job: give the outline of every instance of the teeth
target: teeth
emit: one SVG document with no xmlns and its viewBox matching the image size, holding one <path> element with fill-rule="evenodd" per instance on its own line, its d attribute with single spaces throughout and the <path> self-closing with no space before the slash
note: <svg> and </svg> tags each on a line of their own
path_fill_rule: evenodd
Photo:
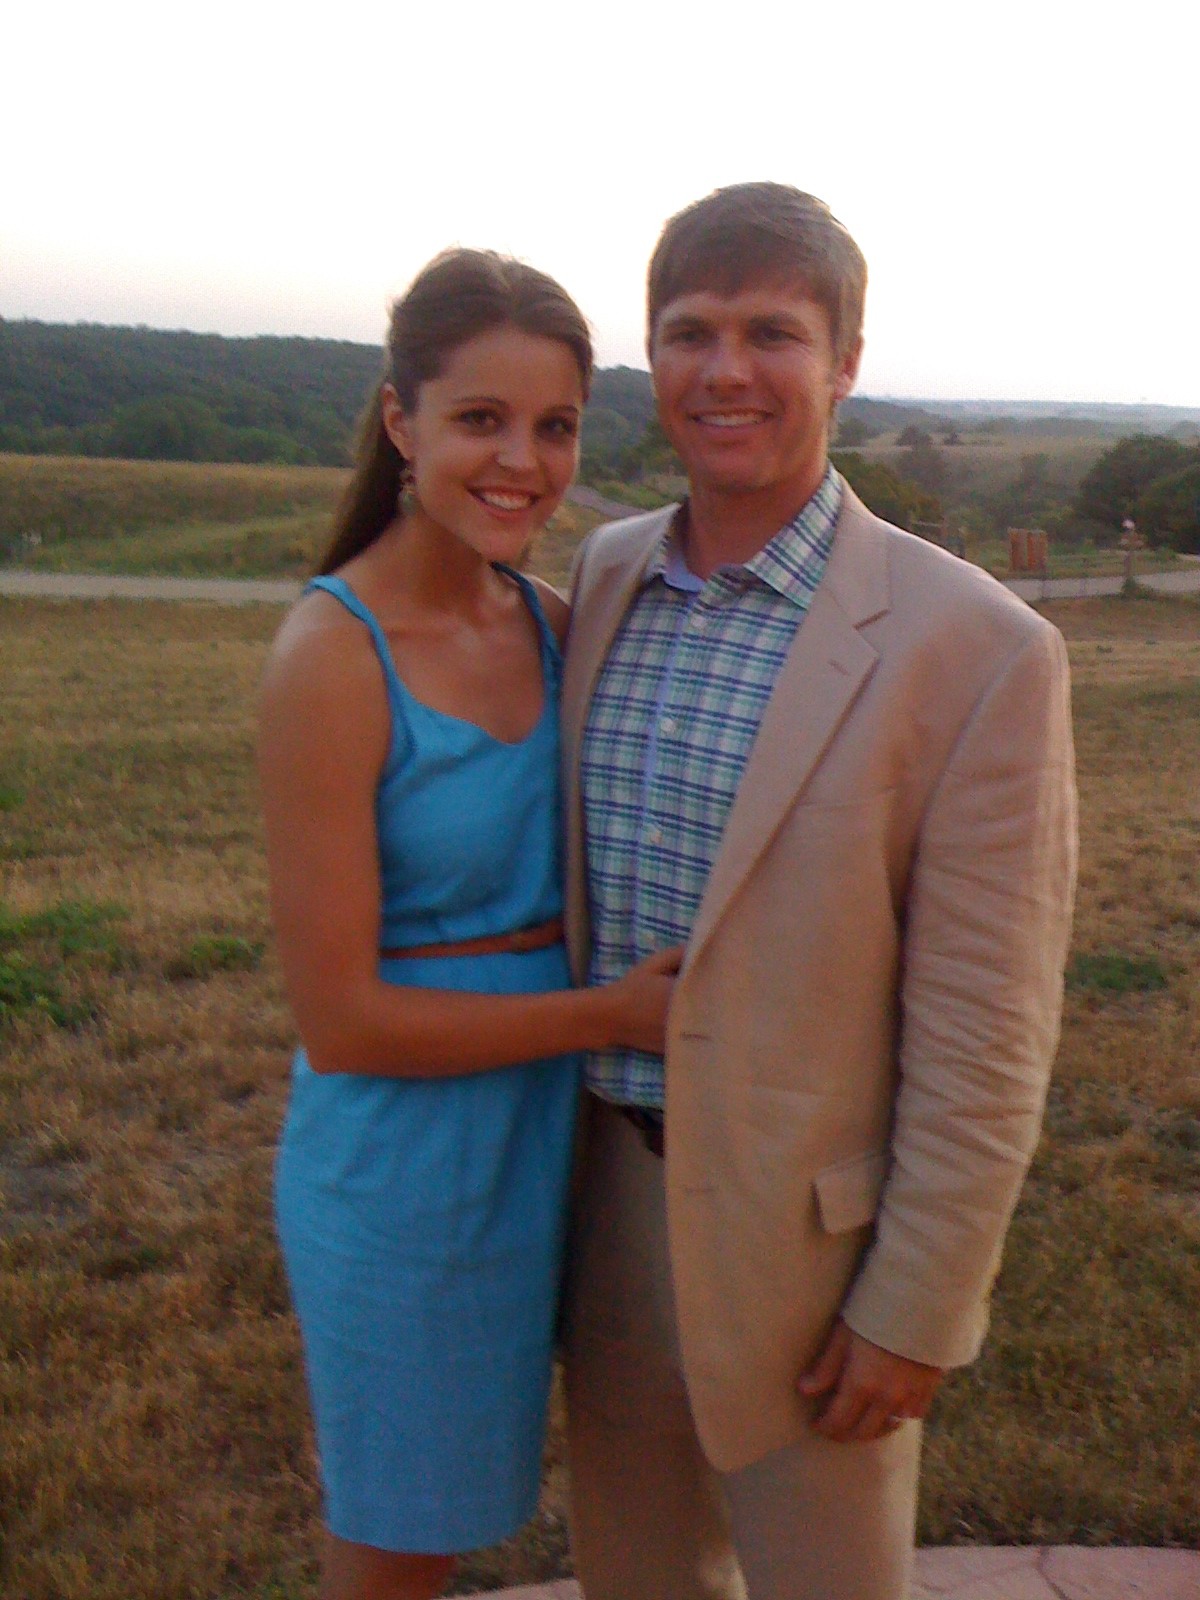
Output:
<svg viewBox="0 0 1200 1600">
<path fill-rule="evenodd" d="M 476 491 L 477 495 L 484 503 L 501 510 L 510 511 L 525 509 L 532 505 L 536 496 L 529 494 L 496 492 L 492 491 Z"/>
<path fill-rule="evenodd" d="M 737 413 L 707 413 L 699 415 L 698 420 L 707 425 L 721 427 L 734 427 L 748 425 L 762 420 L 763 414 L 758 412 L 739 412 Z"/>
</svg>

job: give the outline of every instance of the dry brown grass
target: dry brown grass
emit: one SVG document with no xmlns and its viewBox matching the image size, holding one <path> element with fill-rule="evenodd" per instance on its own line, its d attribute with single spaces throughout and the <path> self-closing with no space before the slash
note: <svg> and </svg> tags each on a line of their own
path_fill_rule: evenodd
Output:
<svg viewBox="0 0 1200 1600">
<path fill-rule="evenodd" d="M 299 1600 L 313 1593 L 314 1473 L 296 1336 L 271 1233 L 270 1170 L 292 1035 L 271 953 L 259 960 L 267 910 L 251 765 L 253 685 L 278 614 L 266 609 L 7 601 L 0 602 L 0 903 L 0 995 L 6 949 L 79 1024 L 56 1027 L 48 1002 L 13 1005 L 0 1041 L 0 1531 L 0 1593 L 12 1600 Z M 1085 843 L 1076 954 L 1143 960 L 1144 967 L 1077 967 L 1046 1138 L 1015 1226 L 986 1357 L 948 1387 L 930 1434 L 921 1525 L 925 1540 L 1200 1542 L 1197 1307 L 1200 1302 L 1200 697 L 1200 606 L 1140 599 L 1055 606 L 1075 657 Z M 478 1556 L 463 1572 L 462 1589 L 553 1576 L 565 1562 L 561 1468 L 554 1466 L 538 1523 L 514 1545 Z M 547 555 L 561 573 L 572 538 L 566 534 Z M 49 925 L 39 912 L 74 903 Z M 1165 984 L 1144 989 L 1156 962 Z"/>
<path fill-rule="evenodd" d="M 1081 877 L 1064 1031 L 1042 1146 L 1018 1212 L 997 1293 L 992 1336 L 982 1360 L 947 1388 L 930 1440 L 921 1526 L 927 1541 L 968 1539 L 1101 1543 L 1200 1544 L 1200 1348 L 1194 1332 L 1200 1273 L 1200 607 L 1192 600 L 1071 601 L 1044 608 L 1068 636 L 1076 678 L 1076 721 L 1081 797 Z"/>
</svg>

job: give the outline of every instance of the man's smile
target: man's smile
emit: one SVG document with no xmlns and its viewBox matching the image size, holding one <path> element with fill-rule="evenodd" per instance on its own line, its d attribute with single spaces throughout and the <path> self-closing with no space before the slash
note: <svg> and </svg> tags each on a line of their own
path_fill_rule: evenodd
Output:
<svg viewBox="0 0 1200 1600">
<path fill-rule="evenodd" d="M 755 425 L 770 420 L 770 413 L 762 410 L 744 410 L 737 410 L 692 412 L 690 420 L 703 426 L 727 429 L 742 428 Z"/>
</svg>

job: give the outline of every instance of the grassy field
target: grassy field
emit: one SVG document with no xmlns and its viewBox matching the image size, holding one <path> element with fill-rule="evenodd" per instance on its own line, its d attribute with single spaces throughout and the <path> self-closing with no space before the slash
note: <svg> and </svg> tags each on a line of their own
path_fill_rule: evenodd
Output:
<svg viewBox="0 0 1200 1600">
<path fill-rule="evenodd" d="M 0 1594 L 7 1600 L 302 1600 L 313 1594 L 316 1488 L 297 1341 L 271 1231 L 270 1175 L 292 1035 L 269 942 L 251 759 L 254 685 L 278 613 L 262 608 L 0 602 L 0 1219 Z M 947 1386 L 930 1430 L 920 1524 L 924 1541 L 1200 1543 L 1200 1349 L 1194 1332 L 1200 1285 L 1200 612 L 1193 601 L 1066 602 L 1049 611 L 1069 636 L 1075 666 L 1083 812 L 1083 872 L 1065 1032 L 1044 1142 L 1013 1232 L 986 1357 Z M 564 1488 L 554 1440 L 539 1519 L 515 1544 L 471 1559 L 461 1574 L 461 1592 L 565 1571 Z M 570 540 L 561 536 L 543 558 L 561 570 Z"/>
<path fill-rule="evenodd" d="M 295 575 L 310 568 L 347 474 L 337 469 L 152 462 L 0 455 L 0 554 L 38 570 L 262 576 Z"/>
<path fill-rule="evenodd" d="M 347 477 L 340 469 L 123 461 L 0 455 L 0 558 L 33 570 L 190 576 L 301 577 L 310 572 L 327 538 L 330 515 Z M 1005 435 L 941 449 L 953 484 L 946 498 L 989 494 L 1020 471 L 1020 449 L 1044 446 L 1054 492 L 1068 498 L 1079 475 L 1101 447 L 1101 440 L 1033 440 Z M 1125 557 L 1118 548 L 1052 539 L 1048 575 L 1059 577 L 1121 574 Z M 565 504 L 553 520 L 540 557 L 556 577 L 565 577 L 569 554 L 579 536 L 602 519 L 576 505 Z M 1009 575 L 1007 540 L 967 531 L 967 557 L 1001 577 Z M 1170 571 L 1181 564 L 1170 551 L 1146 551 L 1138 555 L 1139 572 Z M 862 453 L 897 466 L 901 452 L 885 439 L 862 447 Z M 606 492 L 629 501 L 658 503 L 662 497 L 612 483 Z M 681 494 L 682 482 L 663 480 L 665 493 Z"/>
<path fill-rule="evenodd" d="M 101 460 L 0 454 L 0 558 L 39 571 L 227 577 L 304 577 L 311 572 L 328 538 L 331 514 L 348 476 L 338 469 Z M 565 577 L 573 545 L 601 518 L 574 505 L 562 506 L 542 543 L 542 563 L 558 577 Z"/>
<path fill-rule="evenodd" d="M 1044 435 L 1015 432 L 984 434 L 966 431 L 957 445 L 946 445 L 936 434 L 933 440 L 946 473 L 946 495 L 950 499 L 968 500 L 996 493 L 1017 478 L 1024 457 L 1041 457 L 1037 476 L 1054 497 L 1065 501 L 1072 496 L 1081 478 L 1105 449 L 1110 448 L 1114 440 L 1102 434 Z M 905 452 L 891 433 L 854 447 L 866 455 L 900 470 Z"/>
</svg>

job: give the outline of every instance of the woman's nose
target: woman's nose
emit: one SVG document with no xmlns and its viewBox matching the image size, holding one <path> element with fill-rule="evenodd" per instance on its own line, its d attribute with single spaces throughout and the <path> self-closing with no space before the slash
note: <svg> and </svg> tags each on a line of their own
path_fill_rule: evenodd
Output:
<svg viewBox="0 0 1200 1600">
<path fill-rule="evenodd" d="M 498 442 L 496 455 L 498 462 L 510 470 L 529 470 L 537 465 L 536 441 L 531 431 L 520 429 L 513 429 L 505 432 Z"/>
</svg>

